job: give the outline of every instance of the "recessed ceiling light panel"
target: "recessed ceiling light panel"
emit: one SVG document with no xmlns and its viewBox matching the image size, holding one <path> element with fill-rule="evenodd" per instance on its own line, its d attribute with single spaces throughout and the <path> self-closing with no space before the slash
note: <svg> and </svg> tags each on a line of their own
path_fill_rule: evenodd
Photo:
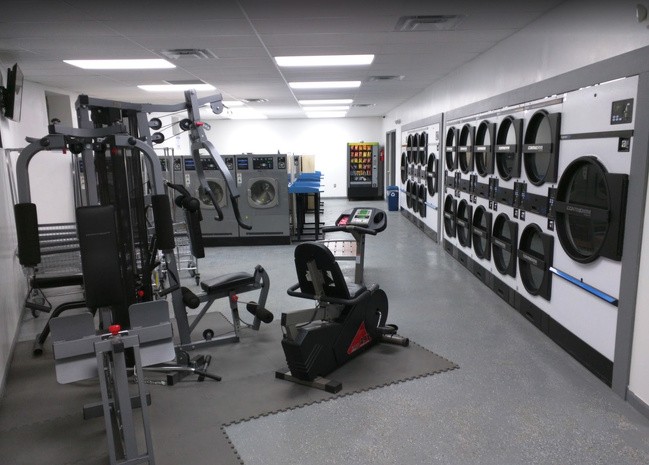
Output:
<svg viewBox="0 0 649 465">
<path fill-rule="evenodd" d="M 65 63 L 84 69 L 156 69 L 175 68 L 176 66 L 168 61 L 163 59 L 108 59 L 106 60 L 63 60 Z"/>
<path fill-rule="evenodd" d="M 345 111 L 326 111 L 312 112 L 308 111 L 310 112 L 306 112 L 307 117 L 312 118 L 338 118 L 345 117 L 345 116 L 347 112 Z"/>
<path fill-rule="evenodd" d="M 341 105 L 337 106 L 307 106 L 303 109 L 308 112 L 329 111 L 346 111 L 350 109 L 350 105 Z"/>
<path fill-rule="evenodd" d="M 176 92 L 183 91 L 191 89 L 198 91 L 202 91 L 215 90 L 215 87 L 209 84 L 204 83 L 202 84 L 194 84 L 174 85 L 168 84 L 146 85 L 138 85 L 137 87 L 143 90 L 151 92 Z"/>
<path fill-rule="evenodd" d="M 372 63 L 374 59 L 374 54 L 366 54 L 362 55 L 332 55 L 310 56 L 283 56 L 275 57 L 276 65 L 283 67 L 318 67 L 341 66 L 351 66 L 368 65 Z"/>
<path fill-rule="evenodd" d="M 294 89 L 330 89 L 353 88 L 357 88 L 361 86 L 361 81 L 310 81 L 308 82 L 289 82 L 289 86 Z"/>
<path fill-rule="evenodd" d="M 352 103 L 354 99 L 314 99 L 312 100 L 298 100 L 299 105 L 347 105 Z"/>
</svg>

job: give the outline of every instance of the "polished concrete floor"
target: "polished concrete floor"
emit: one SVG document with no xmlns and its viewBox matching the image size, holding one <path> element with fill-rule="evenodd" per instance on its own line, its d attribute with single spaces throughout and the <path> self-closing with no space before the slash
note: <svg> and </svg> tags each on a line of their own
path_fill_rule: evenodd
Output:
<svg viewBox="0 0 649 465">
<path fill-rule="evenodd" d="M 390 321 L 399 325 L 401 334 L 459 365 L 460 369 L 227 426 L 225 430 L 245 464 L 486 464 L 649 464 L 649 420 L 641 415 L 487 288 L 398 212 L 389 212 L 388 227 L 383 233 L 367 239 L 365 281 L 376 282 L 386 291 L 390 302 Z M 292 258 L 293 246 L 209 248 L 207 257 L 199 262 L 199 270 L 203 278 L 234 271 L 251 271 L 258 262 L 266 268 L 272 282 L 267 306 L 278 316 L 282 312 L 311 306 L 311 302 L 287 296 L 286 289 L 296 281 Z M 341 199 L 325 199 L 325 221 L 330 225 L 339 213 L 353 204 Z M 21 339 L 31 339 L 39 324 L 27 316 L 22 326 Z M 387 209 L 385 202 L 362 202 L 366 205 Z M 196 429 L 201 429 L 200 414 L 196 414 Z M 352 273 L 350 262 L 343 269 Z M 187 284 L 194 282 L 187 274 Z"/>
</svg>

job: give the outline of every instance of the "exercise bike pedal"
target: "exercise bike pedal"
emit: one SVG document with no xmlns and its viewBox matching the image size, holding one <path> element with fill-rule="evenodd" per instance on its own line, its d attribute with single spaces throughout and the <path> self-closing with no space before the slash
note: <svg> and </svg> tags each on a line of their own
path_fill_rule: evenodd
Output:
<svg viewBox="0 0 649 465">
<path fill-rule="evenodd" d="M 378 327 L 376 329 L 379 334 L 384 335 L 394 335 L 396 334 L 398 330 L 398 326 L 393 324 L 387 324 L 386 326 Z"/>
</svg>

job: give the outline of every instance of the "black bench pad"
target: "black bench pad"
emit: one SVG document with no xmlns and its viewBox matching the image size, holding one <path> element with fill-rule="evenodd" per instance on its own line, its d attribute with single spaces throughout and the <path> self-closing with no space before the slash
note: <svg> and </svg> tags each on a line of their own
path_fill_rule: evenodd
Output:
<svg viewBox="0 0 649 465">
<path fill-rule="evenodd" d="M 78 285 L 79 286 L 83 286 L 84 282 L 82 274 L 75 274 L 71 275 L 48 275 L 40 276 L 36 275 L 33 279 L 32 284 L 35 288 L 39 288 L 43 289 L 48 288 L 53 288 Z"/>
<path fill-rule="evenodd" d="M 255 280 L 253 275 L 245 272 L 239 272 L 235 273 L 232 273 L 219 276 L 206 281 L 201 281 L 201 287 L 205 292 L 209 294 L 227 291 L 235 290 L 241 286 L 245 286 L 254 284 Z"/>
</svg>

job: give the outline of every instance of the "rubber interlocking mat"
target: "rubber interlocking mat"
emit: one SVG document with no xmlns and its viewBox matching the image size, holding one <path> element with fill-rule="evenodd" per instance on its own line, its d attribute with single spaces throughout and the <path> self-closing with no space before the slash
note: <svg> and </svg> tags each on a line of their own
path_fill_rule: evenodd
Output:
<svg viewBox="0 0 649 465">
<path fill-rule="evenodd" d="M 393 384 L 455 369 L 457 365 L 412 342 L 407 348 L 385 344 L 379 345 L 337 370 L 330 377 L 342 383 L 343 388 L 337 395 L 274 378 L 275 371 L 286 367 L 281 344 L 281 329 L 275 321 L 256 332 L 244 328 L 240 343 L 202 349 L 198 352 L 213 356 L 209 371 L 223 377 L 221 383 L 210 380 L 198 383 L 195 377 L 189 377 L 174 386 L 151 384 L 147 386 L 151 394 L 150 420 L 156 464 L 160 465 L 189 463 L 193 465 L 236 464 L 242 463 L 224 430 L 225 426 L 258 417 Z M 50 465 L 107 464 L 108 459 L 103 418 L 82 420 L 82 406 L 100 400 L 99 386 L 96 380 L 60 385 L 56 381 L 51 345 L 39 359 L 31 356 L 31 343 L 24 342 L 17 345 L 7 382 L 5 396 L 0 406 L 0 455 L 4 464 L 23 465 L 46 463 Z M 220 313 L 206 314 L 195 334 L 201 335 L 203 328 L 211 327 L 217 334 L 227 331 L 228 322 Z"/>
</svg>

